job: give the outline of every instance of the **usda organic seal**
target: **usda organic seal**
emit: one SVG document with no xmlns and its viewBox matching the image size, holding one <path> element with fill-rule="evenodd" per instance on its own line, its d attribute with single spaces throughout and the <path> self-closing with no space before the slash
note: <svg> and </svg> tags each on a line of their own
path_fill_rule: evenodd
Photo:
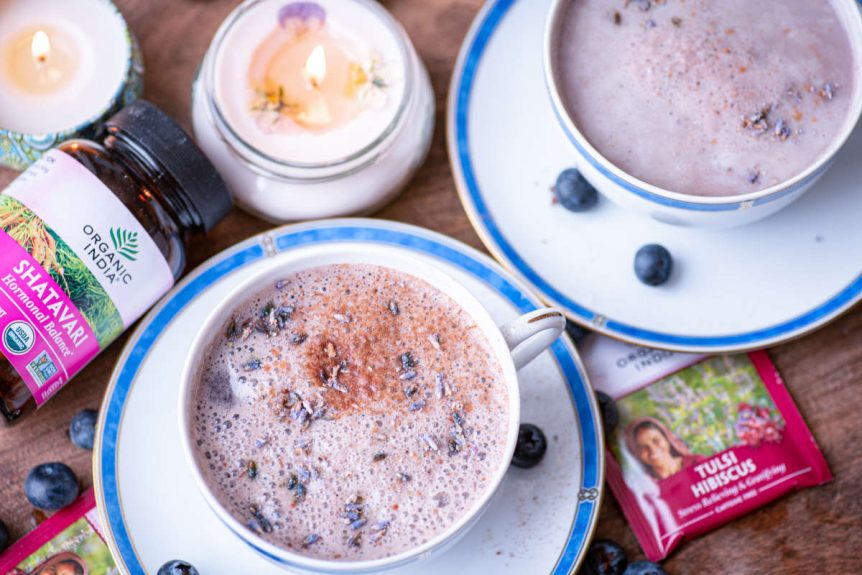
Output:
<svg viewBox="0 0 862 575">
<path fill-rule="evenodd" d="M 35 341 L 35 334 L 33 328 L 29 323 L 22 321 L 15 321 L 7 325 L 3 333 L 3 343 L 6 350 L 13 355 L 21 355 L 25 354 L 32 349 Z"/>
</svg>

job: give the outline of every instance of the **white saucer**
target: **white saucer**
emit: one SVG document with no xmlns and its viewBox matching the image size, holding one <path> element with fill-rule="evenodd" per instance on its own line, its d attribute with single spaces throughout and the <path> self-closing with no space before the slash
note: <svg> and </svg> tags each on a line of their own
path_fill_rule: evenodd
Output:
<svg viewBox="0 0 862 575">
<path fill-rule="evenodd" d="M 322 242 L 383 243 L 401 248 L 418 257 L 433 259 L 478 296 L 501 323 L 540 306 L 539 300 L 491 259 L 456 241 L 416 227 L 380 221 L 355 219 L 325 221 L 286 227 L 251 239 L 217 255 L 187 276 L 141 323 L 127 345 L 113 375 L 101 409 L 93 466 L 96 495 L 108 542 L 119 565 L 132 574 L 154 573 L 165 560 L 180 558 L 191 562 L 204 574 L 276 574 L 284 572 L 253 552 L 221 523 L 198 492 L 180 447 L 177 407 L 179 375 L 193 336 L 214 304 L 249 273 L 302 255 L 303 247 Z M 523 420 L 541 426 L 549 439 L 549 449 L 542 463 L 532 470 L 511 469 L 491 509 L 457 545 L 436 559 L 391 571 L 395 574 L 572 574 L 580 564 L 596 524 L 603 485 L 603 443 L 597 407 L 576 352 L 568 338 L 563 338 L 521 372 Z"/>
<path fill-rule="evenodd" d="M 814 330 L 844 312 L 862 297 L 862 194 L 859 189 L 862 178 L 862 128 L 858 128 L 829 171 L 802 199 L 773 217 L 742 228 L 709 231 L 671 226 L 619 208 L 603 197 L 597 209 L 576 215 L 553 203 L 551 189 L 559 172 L 573 165 L 576 155 L 555 117 L 546 90 L 542 65 L 542 41 L 550 0 L 489 0 L 475 21 L 461 52 L 452 82 L 449 105 L 449 146 L 455 177 L 464 206 L 488 248 L 519 277 L 578 322 L 607 335 L 646 346 L 693 352 L 715 353 L 771 346 Z M 663 243 L 674 255 L 676 271 L 668 284 L 655 289 L 639 283 L 632 270 L 636 249 L 647 243 Z"/>
</svg>

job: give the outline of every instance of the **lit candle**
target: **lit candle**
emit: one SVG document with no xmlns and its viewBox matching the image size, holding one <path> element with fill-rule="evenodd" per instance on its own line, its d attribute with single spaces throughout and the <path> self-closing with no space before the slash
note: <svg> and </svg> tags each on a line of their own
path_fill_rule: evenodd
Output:
<svg viewBox="0 0 862 575">
<path fill-rule="evenodd" d="M 89 129 L 101 118 L 114 111 L 126 100 L 140 92 L 140 65 L 126 24 L 114 5 L 105 0 L 2 0 L 0 4 L 0 163 L 22 167 L 39 156 L 25 145 L 37 136 L 52 143 Z"/>
<path fill-rule="evenodd" d="M 320 0 L 316 2 L 255 2 L 230 29 L 215 56 L 216 100 L 227 121 L 240 137 L 273 156 L 289 162 L 306 163 L 326 163 L 351 155 L 372 143 L 394 120 L 405 93 L 405 55 L 396 36 L 361 3 L 350 0 Z"/>
<path fill-rule="evenodd" d="M 17 40 L 13 40 L 8 51 L 8 72 L 11 79 L 21 90 L 34 94 L 48 94 L 61 90 L 75 75 L 78 59 L 77 49 L 74 43 L 69 37 L 58 30 L 39 28 L 35 32 L 24 31 Z"/>
</svg>

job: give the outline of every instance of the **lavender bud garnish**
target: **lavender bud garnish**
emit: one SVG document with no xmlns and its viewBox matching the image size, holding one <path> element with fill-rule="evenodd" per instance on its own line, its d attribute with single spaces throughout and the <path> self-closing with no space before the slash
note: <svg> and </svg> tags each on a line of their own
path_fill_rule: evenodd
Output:
<svg viewBox="0 0 862 575">
<path fill-rule="evenodd" d="M 400 314 L 400 310 L 398 304 L 394 300 L 390 300 L 387 305 L 388 308 L 391 313 L 396 316 Z"/>
<path fill-rule="evenodd" d="M 307 28 L 319 28 L 326 22 L 326 12 L 320 5 L 314 2 L 293 2 L 284 6 L 279 10 L 278 17 L 279 24 L 285 29 L 289 25 L 297 26 L 300 30 Z"/>
<path fill-rule="evenodd" d="M 402 364 L 402 370 L 407 371 L 411 370 L 415 367 L 416 363 L 412 356 L 411 352 L 406 352 L 400 356 L 401 366 Z"/>
<path fill-rule="evenodd" d="M 367 519 L 363 518 L 361 518 L 354 521 L 350 524 L 350 528 L 353 530 L 357 530 L 361 528 L 367 523 Z"/>
<path fill-rule="evenodd" d="M 426 433 L 420 435 L 420 440 L 426 448 L 426 450 L 434 451 L 438 451 L 439 449 L 438 445 L 435 439 L 428 434 Z"/>
<path fill-rule="evenodd" d="M 316 534 L 310 534 L 303 540 L 302 547 L 307 548 L 312 545 L 318 542 L 322 538 Z"/>
<path fill-rule="evenodd" d="M 253 480 L 258 477 L 258 468 L 256 463 L 253 459 L 247 462 L 246 471 L 249 478 Z"/>
</svg>

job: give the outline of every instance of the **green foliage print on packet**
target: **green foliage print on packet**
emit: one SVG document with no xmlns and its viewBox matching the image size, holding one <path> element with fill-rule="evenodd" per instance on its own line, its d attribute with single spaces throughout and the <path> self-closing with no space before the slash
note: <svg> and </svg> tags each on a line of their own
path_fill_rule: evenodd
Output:
<svg viewBox="0 0 862 575">
<path fill-rule="evenodd" d="M 67 552 L 75 553 L 87 566 L 89 573 L 111 575 L 119 573 L 107 547 L 85 518 L 81 518 L 45 544 L 16 567 L 28 573 L 33 569 L 60 553 Z"/>
<path fill-rule="evenodd" d="M 745 442 L 737 436 L 735 425 L 740 403 L 767 408 L 774 420 L 780 421 L 781 417 L 753 364 L 746 354 L 712 357 L 654 383 L 618 401 L 621 422 L 611 447 L 618 461 L 627 462 L 620 451 L 625 448 L 625 430 L 629 423 L 641 417 L 653 417 L 665 423 L 672 432 L 684 442 L 693 453 L 709 456 Z"/>
<path fill-rule="evenodd" d="M 100 348 L 104 348 L 123 332 L 124 326 L 121 317 L 116 307 L 97 279 L 84 263 L 64 241 L 32 211 L 12 197 L 0 194 L 0 228 L 24 248 L 50 275 L 81 312 L 98 340 Z"/>
</svg>

